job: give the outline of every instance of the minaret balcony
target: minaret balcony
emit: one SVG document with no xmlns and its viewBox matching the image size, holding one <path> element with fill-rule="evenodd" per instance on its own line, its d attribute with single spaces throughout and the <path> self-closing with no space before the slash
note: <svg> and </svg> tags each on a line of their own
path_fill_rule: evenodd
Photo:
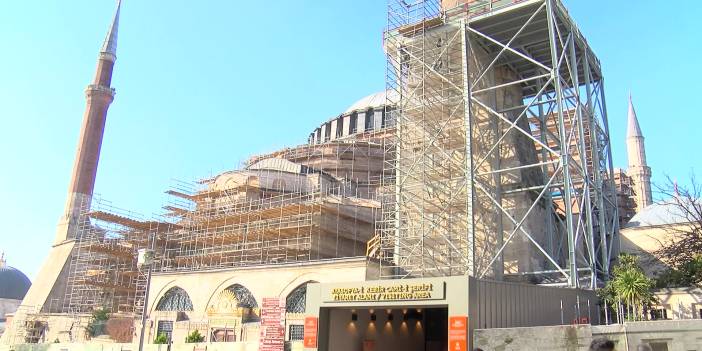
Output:
<svg viewBox="0 0 702 351">
<path fill-rule="evenodd" d="M 100 94 L 108 95 L 113 98 L 116 92 L 114 88 L 112 88 L 97 84 L 90 84 L 86 89 L 86 95 L 90 96 L 91 95 L 96 93 Z"/>
</svg>

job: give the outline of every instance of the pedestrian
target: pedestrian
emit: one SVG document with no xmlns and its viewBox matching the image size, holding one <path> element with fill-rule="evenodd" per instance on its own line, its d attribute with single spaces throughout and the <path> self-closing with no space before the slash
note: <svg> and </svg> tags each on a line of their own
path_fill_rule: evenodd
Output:
<svg viewBox="0 0 702 351">
<path fill-rule="evenodd" d="M 590 345 L 589 351 L 614 351 L 614 342 L 605 338 L 600 338 L 592 341 Z"/>
<path fill-rule="evenodd" d="M 637 346 L 637 351 L 653 351 L 652 347 L 647 343 L 642 343 Z"/>
</svg>

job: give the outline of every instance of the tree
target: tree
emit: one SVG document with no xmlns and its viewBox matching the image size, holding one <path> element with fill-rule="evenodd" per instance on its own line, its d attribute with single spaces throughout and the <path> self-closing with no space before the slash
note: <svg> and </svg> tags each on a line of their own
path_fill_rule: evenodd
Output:
<svg viewBox="0 0 702 351">
<path fill-rule="evenodd" d="M 202 336 L 198 330 L 195 330 L 190 333 L 190 334 L 186 336 L 185 342 L 188 343 L 196 343 L 203 342 L 204 340 L 204 336 Z"/>
<path fill-rule="evenodd" d="M 86 328 L 88 335 L 92 337 L 105 334 L 105 327 L 106 323 L 109 318 L 109 311 L 106 309 L 97 309 L 92 312 L 91 319 Z"/>
<path fill-rule="evenodd" d="M 154 342 L 154 344 L 167 344 L 168 342 L 168 338 L 166 334 L 164 333 L 159 333 L 155 339 Z"/>
<path fill-rule="evenodd" d="M 702 254 L 700 254 L 690 261 L 685 263 L 676 269 L 670 269 L 662 273 L 657 280 L 657 287 L 662 288 L 684 287 L 688 287 L 696 285 L 702 285 Z"/>
<path fill-rule="evenodd" d="M 621 303 L 627 307 L 628 314 L 630 319 L 641 314 L 642 310 L 655 302 L 655 297 L 652 292 L 653 285 L 653 281 L 647 277 L 640 265 L 636 256 L 623 253 L 618 257 L 618 263 L 612 268 L 612 278 L 599 293 L 600 297 L 606 301 L 611 307 Z"/>
<path fill-rule="evenodd" d="M 675 223 L 665 227 L 667 237 L 659 241 L 660 248 L 652 254 L 672 268 L 663 274 L 663 282 L 659 279 L 659 284 L 665 282 L 675 285 L 684 284 L 683 286 L 698 285 L 702 284 L 702 260 L 700 256 L 702 252 L 702 186 L 692 174 L 690 186 L 680 186 L 668 176 L 664 185 L 656 185 L 657 191 L 666 199 L 662 203 L 672 207 L 671 214 L 675 217 Z"/>
</svg>

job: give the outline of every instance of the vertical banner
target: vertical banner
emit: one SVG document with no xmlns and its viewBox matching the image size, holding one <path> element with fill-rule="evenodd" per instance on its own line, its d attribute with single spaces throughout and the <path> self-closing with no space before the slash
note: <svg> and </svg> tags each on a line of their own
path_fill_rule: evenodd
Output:
<svg viewBox="0 0 702 351">
<path fill-rule="evenodd" d="M 285 331 L 284 327 L 285 305 L 285 300 L 278 298 L 263 298 L 260 316 L 261 317 L 259 349 L 261 351 L 283 351 L 284 347 Z"/>
<path fill-rule="evenodd" d="M 449 346 L 448 351 L 467 351 L 467 333 L 468 325 L 466 316 L 451 316 L 449 319 L 448 342 Z"/>
<path fill-rule="evenodd" d="M 318 326 L 318 317 L 306 317 L 304 325 L 304 348 L 317 348 Z"/>
</svg>

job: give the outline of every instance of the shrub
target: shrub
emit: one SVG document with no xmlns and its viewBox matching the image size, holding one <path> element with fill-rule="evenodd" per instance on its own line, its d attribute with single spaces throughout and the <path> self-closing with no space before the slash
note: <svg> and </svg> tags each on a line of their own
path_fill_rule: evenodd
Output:
<svg viewBox="0 0 702 351">
<path fill-rule="evenodd" d="M 92 312 L 91 319 L 86 328 L 86 330 L 89 336 L 92 337 L 104 334 L 106 321 L 109 319 L 109 312 L 105 309 L 99 309 Z"/>
<path fill-rule="evenodd" d="M 188 335 L 187 336 L 185 340 L 186 343 L 195 343 L 204 342 L 204 336 L 202 336 L 198 330 L 194 330 Z"/>
<path fill-rule="evenodd" d="M 155 338 L 154 343 L 155 344 L 166 344 L 168 343 L 168 339 L 166 334 L 162 333 L 161 333 Z"/>
</svg>

